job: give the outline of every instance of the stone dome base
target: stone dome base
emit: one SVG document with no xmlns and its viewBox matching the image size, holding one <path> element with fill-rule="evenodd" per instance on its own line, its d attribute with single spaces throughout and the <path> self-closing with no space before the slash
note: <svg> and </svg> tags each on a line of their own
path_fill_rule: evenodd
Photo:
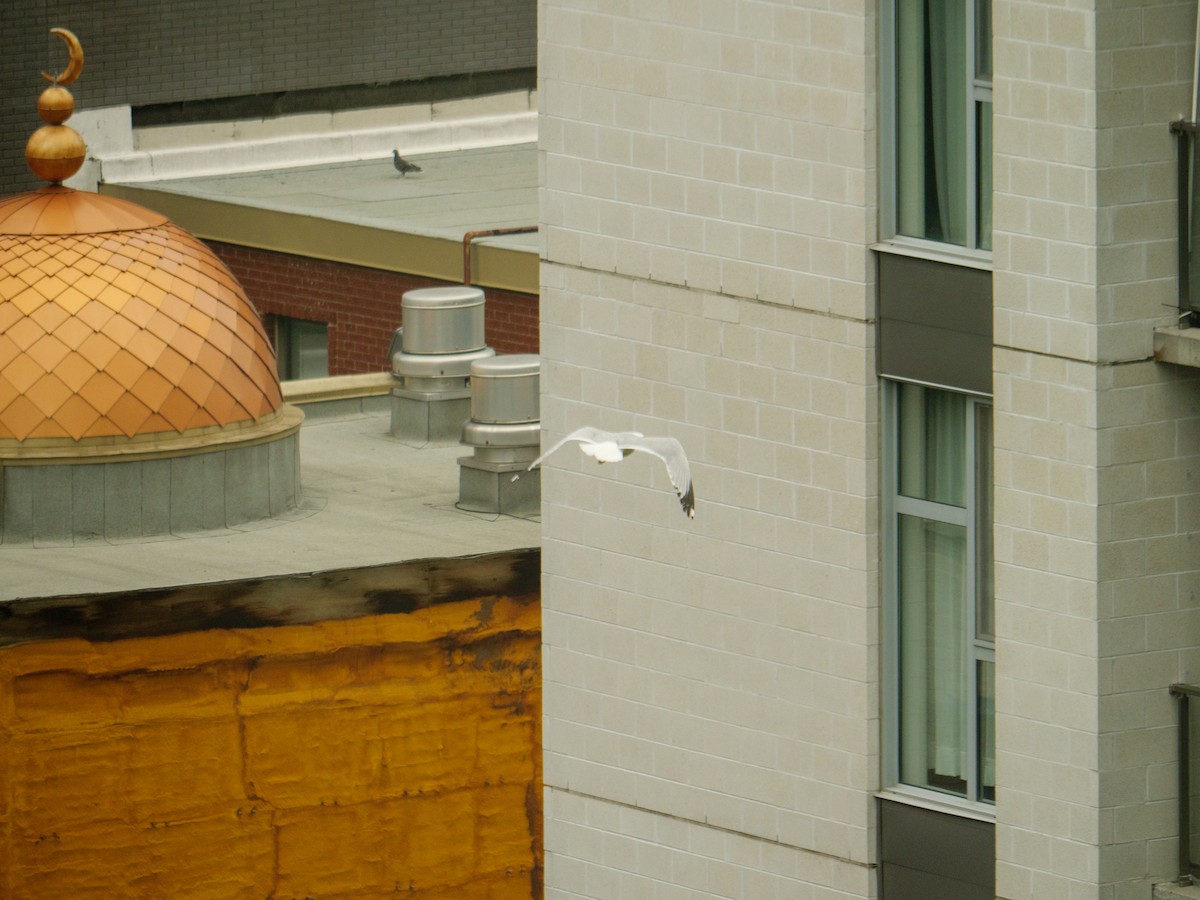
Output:
<svg viewBox="0 0 1200 900">
<path fill-rule="evenodd" d="M 61 546 L 95 540 L 125 541 L 187 535 L 235 527 L 287 514 L 301 501 L 299 427 L 303 414 L 288 406 L 265 422 L 217 435 L 210 432 L 201 442 L 183 435 L 116 454 L 71 458 L 44 446 L 36 456 L 27 445 L 19 458 L 5 458 L 0 447 L 0 545 Z"/>
</svg>

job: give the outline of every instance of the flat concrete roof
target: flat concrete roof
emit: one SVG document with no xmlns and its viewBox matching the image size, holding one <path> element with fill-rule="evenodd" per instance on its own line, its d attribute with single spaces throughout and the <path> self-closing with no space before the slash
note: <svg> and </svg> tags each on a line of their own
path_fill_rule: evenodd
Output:
<svg viewBox="0 0 1200 900">
<path fill-rule="evenodd" d="M 235 174 L 195 176 L 125 184 L 105 183 L 100 190 L 156 210 L 202 238 L 460 282 L 463 276 L 463 237 L 467 232 L 538 225 L 536 143 L 406 154 L 405 158 L 423 167 L 421 172 L 402 176 L 394 169 L 391 156 Z M 537 294 L 538 234 L 528 233 L 477 239 L 473 253 L 473 284 Z"/>
<path fill-rule="evenodd" d="M 171 587 L 536 548 L 540 545 L 540 520 L 457 510 L 459 468 L 456 458 L 470 454 L 470 448 L 455 444 L 414 447 L 390 436 L 390 413 L 379 410 L 383 397 L 344 413 L 313 406 L 300 433 L 303 500 L 300 507 L 285 517 L 199 535 L 114 543 L 99 539 L 70 546 L 38 547 L 0 545 L 0 601 Z"/>
</svg>

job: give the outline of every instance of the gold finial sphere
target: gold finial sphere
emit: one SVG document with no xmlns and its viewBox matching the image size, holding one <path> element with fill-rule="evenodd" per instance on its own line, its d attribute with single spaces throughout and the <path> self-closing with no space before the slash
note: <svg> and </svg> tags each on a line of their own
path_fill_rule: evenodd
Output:
<svg viewBox="0 0 1200 900">
<path fill-rule="evenodd" d="M 70 31 L 60 28 L 50 30 L 66 43 L 70 58 L 67 68 L 57 75 L 41 74 L 53 83 L 40 94 L 37 105 L 40 118 L 47 123 L 32 134 L 26 145 L 26 160 L 32 172 L 39 178 L 57 184 L 75 174 L 82 166 L 86 156 L 86 146 L 81 136 L 71 127 L 63 124 L 73 114 L 75 106 L 73 96 L 63 85 L 73 82 L 82 70 L 83 56 L 79 41 Z"/>
<path fill-rule="evenodd" d="M 86 146 L 81 136 L 71 127 L 59 124 L 49 124 L 41 127 L 31 136 L 26 146 L 26 160 L 31 170 L 38 178 L 58 184 L 75 174 L 81 168 L 86 156 Z"/>
<path fill-rule="evenodd" d="M 51 86 L 42 91 L 37 103 L 38 113 L 42 120 L 50 124 L 58 125 L 64 122 L 73 114 L 75 106 L 73 96 L 66 88 L 59 86 Z"/>
</svg>

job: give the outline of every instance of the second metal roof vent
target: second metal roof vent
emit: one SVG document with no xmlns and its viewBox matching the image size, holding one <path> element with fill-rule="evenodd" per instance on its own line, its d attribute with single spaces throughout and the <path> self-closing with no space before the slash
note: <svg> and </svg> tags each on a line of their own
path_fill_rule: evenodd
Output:
<svg viewBox="0 0 1200 900">
<path fill-rule="evenodd" d="M 485 344 L 484 292 L 466 285 L 417 289 L 405 292 L 402 298 L 402 325 L 393 341 L 392 374 L 401 383 L 391 391 L 391 432 L 393 436 L 417 443 L 457 441 L 463 423 L 470 415 L 470 370 L 472 362 L 494 356 L 496 352 Z"/>
<path fill-rule="evenodd" d="M 523 516 L 536 515 L 540 510 L 540 470 L 535 470 L 513 483 L 512 475 L 523 472 L 538 455 L 540 440 L 540 358 L 536 355 L 519 354 L 498 356 L 474 362 L 471 367 L 471 418 L 462 425 L 462 443 L 475 448 L 472 457 L 460 457 L 460 508 L 465 510 Z"/>
</svg>

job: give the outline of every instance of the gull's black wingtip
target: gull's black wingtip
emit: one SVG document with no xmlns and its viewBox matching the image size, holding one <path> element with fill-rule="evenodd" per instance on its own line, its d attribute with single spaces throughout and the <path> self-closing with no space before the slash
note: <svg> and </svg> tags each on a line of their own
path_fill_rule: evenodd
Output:
<svg viewBox="0 0 1200 900">
<path fill-rule="evenodd" d="M 686 493 L 680 495 L 680 501 L 684 512 L 691 519 L 695 519 L 695 503 L 694 490 L 690 484 Z"/>
</svg>

